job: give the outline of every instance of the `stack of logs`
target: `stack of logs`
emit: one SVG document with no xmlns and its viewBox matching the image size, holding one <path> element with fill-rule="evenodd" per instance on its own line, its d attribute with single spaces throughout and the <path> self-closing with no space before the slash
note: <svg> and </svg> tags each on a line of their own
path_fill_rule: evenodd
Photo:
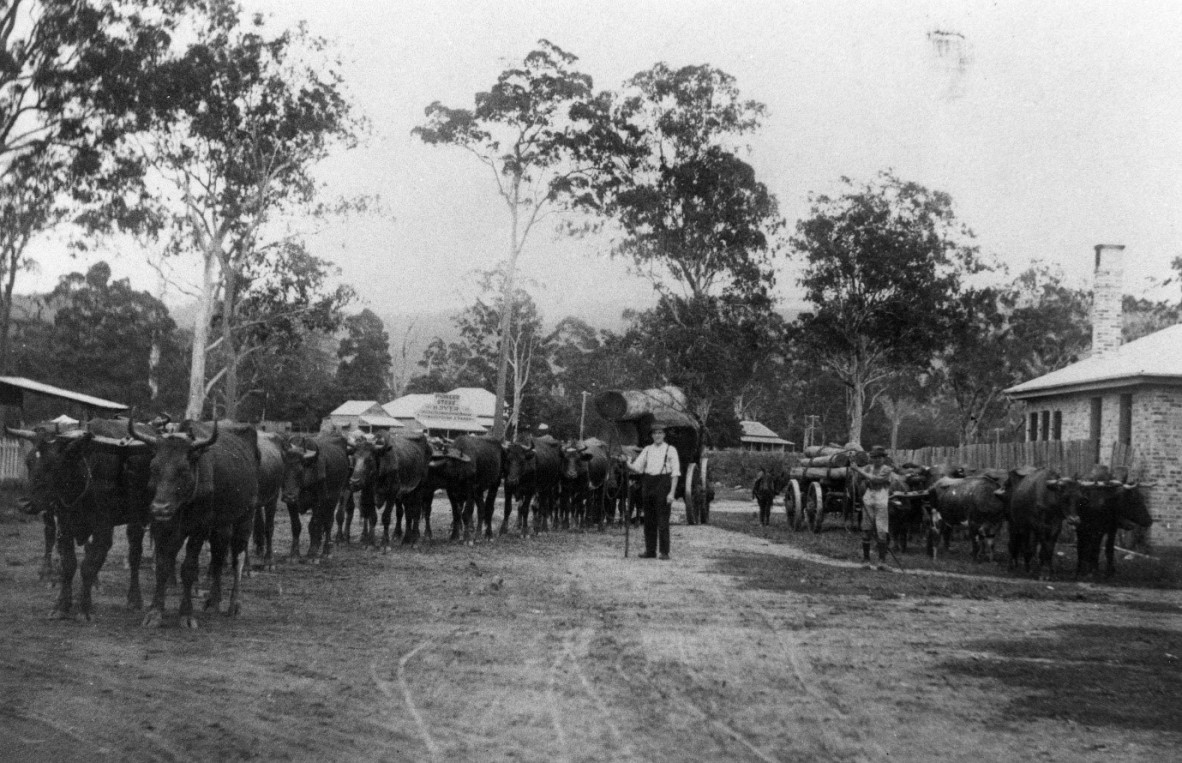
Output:
<svg viewBox="0 0 1182 763">
<path fill-rule="evenodd" d="M 804 458 L 789 470 L 789 478 L 801 480 L 820 480 L 843 481 L 847 478 L 849 465 L 852 461 L 855 465 L 863 466 L 869 463 L 869 455 L 864 451 L 853 446 L 847 447 L 828 445 L 826 446 L 810 446 L 804 449 Z"/>
</svg>

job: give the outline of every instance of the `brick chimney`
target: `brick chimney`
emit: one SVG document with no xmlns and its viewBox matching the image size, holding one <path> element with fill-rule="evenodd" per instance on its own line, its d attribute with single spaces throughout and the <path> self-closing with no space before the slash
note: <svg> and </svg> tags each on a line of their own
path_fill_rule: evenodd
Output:
<svg viewBox="0 0 1182 763">
<path fill-rule="evenodd" d="M 1124 245 L 1095 245 L 1095 267 L 1092 315 L 1092 357 L 1103 357 L 1113 354 L 1122 343 L 1122 317 Z"/>
</svg>

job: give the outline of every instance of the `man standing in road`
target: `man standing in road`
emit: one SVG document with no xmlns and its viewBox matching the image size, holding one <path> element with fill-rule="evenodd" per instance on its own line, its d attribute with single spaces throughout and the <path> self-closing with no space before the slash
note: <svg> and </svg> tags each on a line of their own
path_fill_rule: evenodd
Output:
<svg viewBox="0 0 1182 763">
<path fill-rule="evenodd" d="M 869 452 L 870 464 L 866 467 L 859 467 L 851 463 L 851 467 L 866 480 L 866 488 L 863 497 L 863 509 L 861 523 L 863 534 L 863 559 L 865 564 L 870 565 L 870 545 L 872 540 L 877 540 L 877 551 L 880 570 L 884 564 L 889 541 L 889 500 L 892 477 L 895 473 L 894 468 L 886 462 L 886 450 L 880 446 L 873 446 Z"/>
<path fill-rule="evenodd" d="M 676 484 L 681 472 L 678 451 L 665 441 L 665 425 L 655 421 L 650 429 L 653 442 L 644 448 L 629 465 L 630 470 L 641 475 L 641 498 L 644 514 L 645 553 L 640 554 L 640 558 L 655 558 L 659 544 L 660 560 L 669 560 L 670 542 L 669 525 Z"/>
</svg>

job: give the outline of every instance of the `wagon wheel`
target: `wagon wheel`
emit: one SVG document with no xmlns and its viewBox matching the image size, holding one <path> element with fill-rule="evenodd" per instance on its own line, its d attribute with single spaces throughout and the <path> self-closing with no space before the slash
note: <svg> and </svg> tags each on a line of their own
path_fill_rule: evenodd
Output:
<svg viewBox="0 0 1182 763">
<path fill-rule="evenodd" d="M 698 516 L 701 524 L 709 524 L 710 496 L 710 491 L 707 473 L 708 463 L 708 458 L 702 456 L 700 463 L 700 467 L 698 471 L 700 486 L 700 490 L 695 491 L 695 499 L 698 503 Z"/>
<path fill-rule="evenodd" d="M 812 507 L 812 529 L 814 533 L 821 533 L 823 524 L 825 509 L 823 491 L 820 482 L 812 482 L 808 491 L 809 495 L 807 500 Z"/>
<path fill-rule="evenodd" d="M 798 531 L 804 527 L 806 520 L 799 480 L 791 479 L 785 492 L 785 507 L 787 522 L 791 528 Z"/>
</svg>

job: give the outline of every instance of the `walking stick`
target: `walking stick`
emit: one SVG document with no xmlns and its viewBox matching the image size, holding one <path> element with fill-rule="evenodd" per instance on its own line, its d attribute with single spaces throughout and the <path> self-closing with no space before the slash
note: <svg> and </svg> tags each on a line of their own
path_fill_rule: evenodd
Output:
<svg viewBox="0 0 1182 763">
<path fill-rule="evenodd" d="M 624 556 L 626 559 L 629 555 L 630 530 L 631 520 L 631 516 L 625 516 L 624 522 L 625 528 L 625 539 Z M 626 514 L 630 512 L 625 509 Z"/>
</svg>

